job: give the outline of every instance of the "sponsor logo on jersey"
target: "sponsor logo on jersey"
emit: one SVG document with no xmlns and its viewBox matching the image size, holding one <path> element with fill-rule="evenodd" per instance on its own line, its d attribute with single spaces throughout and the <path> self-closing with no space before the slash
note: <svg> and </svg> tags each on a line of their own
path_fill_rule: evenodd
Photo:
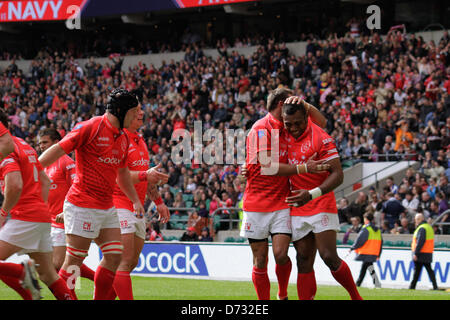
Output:
<svg viewBox="0 0 450 320">
<path fill-rule="evenodd" d="M 121 160 L 117 158 L 113 157 L 109 157 L 105 158 L 99 157 L 97 161 L 106 164 L 119 165 L 121 162 Z"/>
<path fill-rule="evenodd" d="M 131 164 L 131 167 L 141 166 L 145 166 L 148 167 L 150 162 L 151 161 L 142 158 L 141 159 L 133 161 Z"/>
</svg>

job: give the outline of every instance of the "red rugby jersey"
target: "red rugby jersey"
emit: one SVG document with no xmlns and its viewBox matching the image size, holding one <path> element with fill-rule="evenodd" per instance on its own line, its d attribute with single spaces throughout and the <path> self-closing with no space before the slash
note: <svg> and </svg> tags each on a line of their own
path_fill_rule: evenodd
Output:
<svg viewBox="0 0 450 320">
<path fill-rule="evenodd" d="M 289 135 L 288 140 L 288 159 L 290 164 L 296 165 L 304 163 L 315 153 L 317 152 L 316 160 L 321 160 L 323 159 L 327 161 L 339 157 L 334 141 L 325 131 L 308 119 L 308 126 L 304 133 L 297 139 Z M 291 215 L 296 216 L 308 216 L 320 213 L 337 213 L 336 201 L 334 192 L 330 192 L 310 201 L 305 205 L 301 207 L 291 207 Z M 329 176 L 330 172 L 326 172 L 318 174 L 303 174 L 290 176 L 289 179 L 291 186 L 291 190 L 305 189 L 310 190 L 320 186 L 323 181 Z"/>
<path fill-rule="evenodd" d="M 4 134 L 9 133 L 8 129 L 0 122 L 0 136 L 3 136 Z"/>
<path fill-rule="evenodd" d="M 76 164 L 76 176 L 66 198 L 71 203 L 80 207 L 106 210 L 113 207 L 113 191 L 115 187 L 118 169 L 126 167 L 129 141 L 127 134 L 111 125 L 106 115 L 94 117 L 75 126 L 73 130 L 66 135 L 59 143 L 62 148 L 67 154 L 75 150 Z"/>
<path fill-rule="evenodd" d="M 243 210 L 250 212 L 269 212 L 288 208 L 285 199 L 289 192 L 289 186 L 288 177 L 265 175 L 261 175 L 261 166 L 258 160 L 258 153 L 269 151 L 273 154 L 271 158 L 280 163 L 287 163 L 287 148 L 286 133 L 283 127 L 283 123 L 274 118 L 269 112 L 265 117 L 255 122 L 250 131 L 247 137 L 246 146 L 247 156 L 246 154 L 247 182 L 243 199 Z"/>
<path fill-rule="evenodd" d="M 39 172 L 43 170 L 42 166 L 38 160 L 38 156 L 35 150 L 22 139 L 14 136 L 12 136 L 15 146 L 15 150 L 4 159 L 0 165 L 0 181 L 2 192 L 4 192 L 5 184 L 5 177 L 9 172 L 20 171 L 23 183 L 22 193 L 18 202 L 13 208 L 10 213 L 12 219 L 34 222 L 47 223 L 51 222 L 48 205 L 44 201 L 42 197 L 42 190 Z"/>
<path fill-rule="evenodd" d="M 64 224 L 55 222 L 56 215 L 60 214 L 63 210 L 63 206 L 66 195 L 71 186 L 76 175 L 75 172 L 75 161 L 67 155 L 64 155 L 51 165 L 44 169 L 46 173 L 51 180 L 51 184 L 48 201 L 49 209 L 52 219 L 52 227 L 64 229 Z"/>
<path fill-rule="evenodd" d="M 129 147 L 128 152 L 127 164 L 130 171 L 145 171 L 149 169 L 150 160 L 147 146 L 144 140 L 140 134 L 136 133 L 132 133 L 126 129 L 123 130 L 127 133 L 130 139 L 130 143 Z M 126 209 L 132 212 L 134 211 L 133 204 L 129 198 L 125 195 L 117 184 L 116 185 L 114 191 L 113 199 L 115 208 L 119 208 Z M 147 189 L 148 181 L 142 181 L 134 185 L 142 205 L 144 205 Z"/>
</svg>

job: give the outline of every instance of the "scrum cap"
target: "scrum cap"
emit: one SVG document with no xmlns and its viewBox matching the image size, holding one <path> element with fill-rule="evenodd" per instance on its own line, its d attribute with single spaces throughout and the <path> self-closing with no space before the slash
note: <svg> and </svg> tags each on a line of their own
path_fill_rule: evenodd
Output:
<svg viewBox="0 0 450 320">
<path fill-rule="evenodd" d="M 114 89 L 109 95 L 109 100 L 106 107 L 106 110 L 118 118 L 120 124 L 120 128 L 123 128 L 124 122 L 125 117 L 128 111 L 133 108 L 138 106 L 139 102 L 136 96 L 128 91 L 124 89 Z"/>
</svg>

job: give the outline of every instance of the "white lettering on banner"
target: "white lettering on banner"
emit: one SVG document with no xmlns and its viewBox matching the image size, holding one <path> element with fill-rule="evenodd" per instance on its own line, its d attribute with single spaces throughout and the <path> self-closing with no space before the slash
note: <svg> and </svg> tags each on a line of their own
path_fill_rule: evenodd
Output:
<svg viewBox="0 0 450 320">
<path fill-rule="evenodd" d="M 53 14 L 53 18 L 57 19 L 59 15 L 59 11 L 64 1 L 61 0 L 56 2 L 54 1 L 43 1 L 41 7 L 38 1 L 12 1 L 8 2 L 8 20 L 14 21 L 15 20 L 25 20 L 30 19 L 34 20 L 39 19 L 43 19 L 46 12 L 49 4 Z M 4 3 L 1 3 L 0 7 L 1 9 L 1 5 Z M 23 7 L 24 3 L 25 5 L 24 9 Z"/>
<path fill-rule="evenodd" d="M 197 274 L 201 273 L 200 272 L 196 264 L 196 261 L 199 256 L 197 253 L 191 256 L 191 250 L 189 246 L 185 246 L 185 253 L 180 252 L 176 253 L 173 257 L 167 252 L 163 252 L 159 254 L 155 252 L 148 253 L 146 257 L 141 253 L 139 259 L 139 265 L 133 271 L 139 272 L 143 271 L 145 267 L 149 271 L 154 273 L 158 272 L 167 273 L 171 271 L 172 269 L 178 273 L 191 273 L 191 271 Z"/>
<path fill-rule="evenodd" d="M 57 19 L 56 18 L 58 17 L 58 13 L 61 7 L 62 3 L 62 1 L 57 1 L 59 2 L 55 5 L 54 1 L 50 1 L 50 5 L 53 11 L 53 18 Z"/>
</svg>

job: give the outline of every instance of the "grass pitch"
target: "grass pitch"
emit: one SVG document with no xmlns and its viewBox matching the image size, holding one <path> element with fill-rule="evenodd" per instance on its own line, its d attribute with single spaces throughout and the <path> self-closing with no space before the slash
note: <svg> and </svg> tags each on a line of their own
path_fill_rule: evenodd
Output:
<svg viewBox="0 0 450 320">
<path fill-rule="evenodd" d="M 234 281 L 225 281 L 190 279 L 154 277 L 139 277 L 132 277 L 135 300 L 256 300 L 256 296 L 252 282 Z M 383 289 L 359 288 L 360 295 L 366 300 L 450 300 L 450 292 L 443 291 L 396 289 Z M 321 286 L 317 288 L 316 300 L 349 300 L 349 296 L 345 289 L 339 286 Z M 76 291 L 77 295 L 80 300 L 92 300 L 93 294 L 93 282 L 86 279 L 81 279 L 80 286 Z M 0 281 L 0 300 L 21 300 L 21 297 L 13 290 Z M 44 300 L 55 300 L 55 298 L 46 286 L 41 282 L 42 289 L 41 292 Z M 295 284 L 290 284 L 288 288 L 288 293 L 291 300 L 297 300 L 297 290 Z M 277 288 L 277 283 L 271 283 L 271 299 L 276 300 Z"/>
</svg>

